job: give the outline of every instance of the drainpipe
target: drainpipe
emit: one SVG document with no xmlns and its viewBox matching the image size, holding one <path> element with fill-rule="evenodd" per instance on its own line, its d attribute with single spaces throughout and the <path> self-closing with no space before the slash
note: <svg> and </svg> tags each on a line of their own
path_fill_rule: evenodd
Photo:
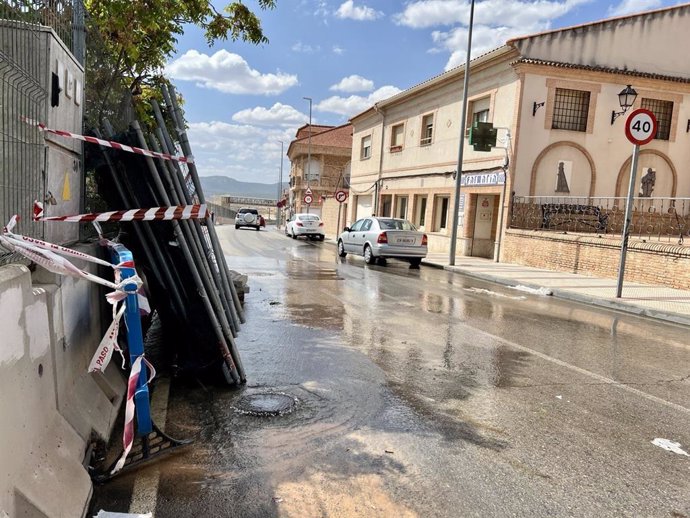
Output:
<svg viewBox="0 0 690 518">
<path fill-rule="evenodd" d="M 382 118 L 382 132 L 380 148 L 379 164 L 378 177 L 375 188 L 374 211 L 373 211 L 375 215 L 379 215 L 378 208 L 379 210 L 379 191 L 382 181 L 382 167 L 384 148 L 385 126 L 385 120 L 386 118 L 384 110 L 378 106 L 378 102 L 374 106 L 375 112 L 380 114 Z"/>
</svg>

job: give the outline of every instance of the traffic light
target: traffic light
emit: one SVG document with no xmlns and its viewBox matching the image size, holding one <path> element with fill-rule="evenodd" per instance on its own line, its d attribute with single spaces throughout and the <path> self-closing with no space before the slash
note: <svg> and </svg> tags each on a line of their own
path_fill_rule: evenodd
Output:
<svg viewBox="0 0 690 518">
<path fill-rule="evenodd" d="M 485 122 L 476 122 L 470 127 L 469 141 L 475 151 L 481 151 L 486 152 L 491 151 L 491 148 L 496 146 L 497 129 L 493 128 L 493 124 Z"/>
</svg>

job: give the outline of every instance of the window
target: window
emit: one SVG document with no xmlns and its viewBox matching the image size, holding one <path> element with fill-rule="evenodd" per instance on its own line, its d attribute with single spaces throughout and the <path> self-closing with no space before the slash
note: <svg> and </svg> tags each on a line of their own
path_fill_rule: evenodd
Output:
<svg viewBox="0 0 690 518">
<path fill-rule="evenodd" d="M 641 102 L 641 107 L 650 111 L 655 115 L 658 123 L 658 128 L 654 139 L 665 140 L 669 140 L 671 127 L 671 123 L 674 105 L 672 101 L 643 98 Z"/>
<path fill-rule="evenodd" d="M 364 232 L 369 231 L 371 228 L 372 224 L 372 220 L 370 219 L 366 219 L 363 223 L 360 230 Z"/>
<path fill-rule="evenodd" d="M 586 91 L 561 88 L 556 88 L 554 102 L 554 107 L 552 125 L 552 129 L 556 129 L 585 132 L 587 131 L 587 125 L 590 100 L 590 92 Z"/>
<path fill-rule="evenodd" d="M 434 226 L 433 230 L 438 232 L 446 229 L 448 225 L 447 224 L 449 204 L 449 196 L 436 196 L 435 200 L 434 213 Z"/>
<path fill-rule="evenodd" d="M 359 231 L 362 225 L 365 220 L 363 219 L 359 219 L 361 220 L 357 220 L 350 228 L 351 233 L 352 232 Z"/>
<path fill-rule="evenodd" d="M 470 129 L 476 122 L 490 122 L 490 116 L 491 96 L 488 96 L 472 100 L 468 103 L 467 126 L 465 136 L 468 137 Z"/>
<path fill-rule="evenodd" d="M 433 114 L 427 114 L 422 119 L 422 128 L 420 144 L 423 146 L 431 144 L 433 133 Z"/>
<path fill-rule="evenodd" d="M 371 135 L 369 135 L 361 138 L 361 159 L 367 159 L 371 157 Z"/>
<path fill-rule="evenodd" d="M 489 122 L 489 109 L 479 111 L 473 113 L 473 125 L 478 122 Z"/>
<path fill-rule="evenodd" d="M 308 163 L 305 159 L 304 179 L 308 182 L 318 182 L 320 177 L 321 163 L 319 159 L 312 157 Z"/>
<path fill-rule="evenodd" d="M 390 152 L 397 152 L 402 150 L 403 139 L 404 135 L 404 124 L 396 124 L 391 129 L 391 139 Z"/>
<path fill-rule="evenodd" d="M 427 204 L 427 196 L 416 196 L 414 223 L 419 227 L 424 227 L 425 223 L 425 219 Z"/>
</svg>

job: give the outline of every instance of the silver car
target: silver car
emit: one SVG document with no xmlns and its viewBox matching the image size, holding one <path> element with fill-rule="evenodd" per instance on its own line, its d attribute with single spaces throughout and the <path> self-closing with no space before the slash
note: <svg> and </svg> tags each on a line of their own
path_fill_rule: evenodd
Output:
<svg viewBox="0 0 690 518">
<path fill-rule="evenodd" d="M 407 220 L 402 219 L 379 217 L 369 217 L 358 220 L 350 227 L 346 227 L 339 237 L 337 243 L 339 256 L 344 257 L 349 253 L 357 254 L 363 256 L 367 264 L 373 264 L 378 258 L 382 263 L 388 258 L 407 260 L 414 266 L 418 266 L 427 254 L 427 236 L 423 232 L 417 231 L 416 227 Z"/>
</svg>

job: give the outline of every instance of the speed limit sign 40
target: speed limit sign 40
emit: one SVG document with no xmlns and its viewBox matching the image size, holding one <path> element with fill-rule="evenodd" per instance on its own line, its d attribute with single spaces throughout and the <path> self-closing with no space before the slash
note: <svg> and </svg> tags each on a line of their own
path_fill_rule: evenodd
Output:
<svg viewBox="0 0 690 518">
<path fill-rule="evenodd" d="M 313 202 L 313 198 L 311 194 L 306 194 L 303 199 L 304 203 L 308 205 L 312 203 Z"/>
<path fill-rule="evenodd" d="M 631 113 L 626 121 L 625 130 L 626 136 L 630 142 L 636 145 L 643 145 L 649 143 L 656 135 L 658 126 L 657 119 L 651 111 L 644 109 L 637 109 Z"/>
</svg>

